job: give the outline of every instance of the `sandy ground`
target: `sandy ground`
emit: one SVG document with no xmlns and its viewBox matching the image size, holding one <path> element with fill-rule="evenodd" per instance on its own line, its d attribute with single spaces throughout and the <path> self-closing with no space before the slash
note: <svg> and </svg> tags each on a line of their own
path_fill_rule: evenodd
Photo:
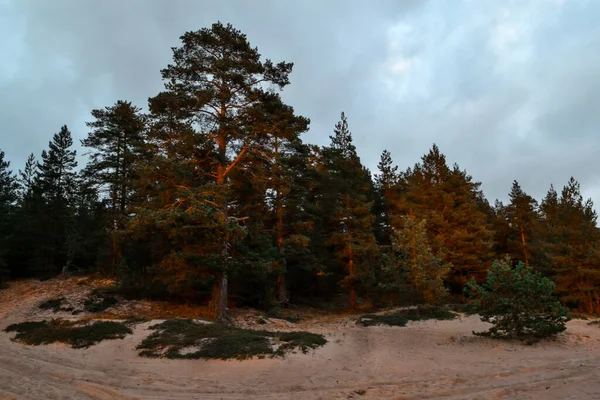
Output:
<svg viewBox="0 0 600 400">
<path fill-rule="evenodd" d="M 475 315 L 450 321 L 432 321 L 411 323 L 405 328 L 356 326 L 351 318 L 341 317 L 298 323 L 296 328 L 325 334 L 330 343 L 308 354 L 292 354 L 283 359 L 272 359 L 241 361 L 165 360 L 140 358 L 134 348 L 148 333 L 148 323 L 139 325 L 132 334 L 122 340 L 105 341 L 86 350 L 75 350 L 62 345 L 31 347 L 12 342 L 8 333 L 0 332 L 0 399 L 316 399 L 600 399 L 600 326 L 588 326 L 586 321 L 576 320 L 569 323 L 567 332 L 555 340 L 532 346 L 495 341 L 472 336 L 471 331 L 487 329 Z M 75 287 L 65 282 L 29 282 L 15 284 L 0 293 L 0 331 L 13 322 L 52 317 L 37 310 L 39 302 L 53 296 L 67 293 Z"/>
</svg>

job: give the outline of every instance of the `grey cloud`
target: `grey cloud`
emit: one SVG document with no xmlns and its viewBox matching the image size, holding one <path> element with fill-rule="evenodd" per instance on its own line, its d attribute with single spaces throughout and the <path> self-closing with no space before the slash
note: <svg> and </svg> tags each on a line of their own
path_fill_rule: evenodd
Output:
<svg viewBox="0 0 600 400">
<path fill-rule="evenodd" d="M 549 1 L 502 2 L 488 1 L 471 2 L 379 1 L 367 6 L 364 1 L 326 2 L 242 1 L 92 0 L 12 0 L 8 22 L 15 33 L 10 45 L 0 44 L 0 55 L 15 54 L 23 43 L 26 47 L 15 74 L 9 80 L 0 78 L 0 146 L 18 169 L 32 150 L 38 155 L 62 124 L 69 124 L 77 138 L 84 138 L 90 111 L 124 98 L 144 107 L 148 97 L 163 89 L 159 71 L 171 61 L 171 46 L 178 46 L 180 34 L 207 26 L 216 21 L 229 22 L 248 35 L 250 41 L 266 58 L 295 62 L 291 85 L 282 93 L 285 100 L 313 122 L 305 140 L 326 145 L 341 111 L 346 111 L 359 153 L 365 164 L 374 170 L 383 149 L 389 149 L 401 170 L 413 164 L 436 142 L 451 163 L 456 161 L 482 183 L 488 199 L 505 198 L 513 178 L 538 199 L 545 194 L 551 181 L 560 188 L 572 174 L 590 194 L 600 195 L 600 174 L 595 167 L 600 138 L 595 132 L 600 123 L 600 114 L 594 110 L 600 95 L 600 57 L 596 56 L 600 34 L 594 19 L 600 8 L 595 2 L 567 1 L 561 6 Z M 405 70 L 394 75 L 383 68 L 395 57 L 405 57 Z M 390 49 L 389 34 L 399 23 L 407 29 L 397 34 L 398 50 Z"/>
</svg>

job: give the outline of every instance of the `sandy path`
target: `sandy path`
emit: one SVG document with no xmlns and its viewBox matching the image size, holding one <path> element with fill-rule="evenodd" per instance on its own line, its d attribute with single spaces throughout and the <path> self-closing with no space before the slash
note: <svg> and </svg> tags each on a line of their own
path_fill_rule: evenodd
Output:
<svg viewBox="0 0 600 400">
<path fill-rule="evenodd" d="M 314 399 L 575 399 L 600 399 L 600 327 L 587 325 L 586 321 L 570 321 L 568 332 L 555 341 L 532 346 L 501 342 L 472 336 L 470 331 L 486 328 L 476 316 L 450 321 L 432 321 L 412 323 L 406 328 L 380 327 L 361 328 L 348 320 L 320 324 L 312 330 L 327 334 L 329 344 L 307 355 L 295 354 L 283 359 L 239 361 L 165 360 L 146 359 L 136 356 L 135 347 L 147 333 L 147 324 L 139 325 L 133 334 L 122 340 L 106 341 L 86 350 L 76 350 L 60 345 L 30 347 L 11 342 L 8 334 L 0 333 L 0 399 Z M 8 307 L 9 297 L 0 293 L 0 329 L 33 313 L 36 296 L 22 294 L 18 309 Z"/>
</svg>

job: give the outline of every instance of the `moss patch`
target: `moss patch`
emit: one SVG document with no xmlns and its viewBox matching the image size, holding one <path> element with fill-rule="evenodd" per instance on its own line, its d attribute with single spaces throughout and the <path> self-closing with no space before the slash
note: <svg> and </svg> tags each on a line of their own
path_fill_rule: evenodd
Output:
<svg viewBox="0 0 600 400">
<path fill-rule="evenodd" d="M 273 332 L 254 330 L 250 330 L 209 323 L 201 323 L 188 319 L 173 319 L 150 327 L 154 332 L 137 347 L 141 356 L 152 357 L 157 357 L 197 359 L 245 359 L 255 357 L 262 358 L 268 356 L 272 357 L 284 355 L 288 352 L 298 349 L 305 353 L 326 343 L 326 339 L 321 335 L 305 332 Z"/>
<path fill-rule="evenodd" d="M 8 326 L 4 332 L 17 332 L 16 336 L 11 340 L 31 345 L 37 345 L 48 344 L 58 342 L 69 344 L 74 348 L 87 348 L 104 340 L 121 339 L 127 335 L 132 333 L 131 329 L 121 323 L 110 321 L 96 321 L 90 324 L 85 324 L 81 322 L 58 320 L 52 320 L 48 322 L 44 321 L 19 323 Z"/>
<path fill-rule="evenodd" d="M 94 294 L 84 302 L 84 308 L 87 312 L 94 313 L 99 313 L 104 311 L 118 303 L 118 300 L 114 297 L 109 295 L 103 294 Z"/>
<path fill-rule="evenodd" d="M 66 298 L 62 297 L 60 298 L 50 299 L 44 302 L 39 305 L 39 308 L 43 310 L 51 310 L 54 312 L 58 312 L 62 311 L 67 312 L 71 312 L 74 310 L 73 307 L 63 307 L 64 301 L 65 303 L 65 299 Z"/>
<path fill-rule="evenodd" d="M 284 320 L 291 323 L 297 323 L 301 321 L 301 317 L 299 315 L 290 313 L 286 313 L 282 310 L 279 308 L 274 308 L 265 313 L 264 317 L 267 318 L 279 319 Z"/>
<path fill-rule="evenodd" d="M 383 315 L 367 314 L 362 316 L 357 320 L 357 324 L 365 326 L 381 325 L 398 326 L 404 327 L 410 321 L 428 320 L 432 319 L 439 320 L 451 320 L 456 318 L 457 314 L 443 307 L 435 307 L 419 306 L 416 308 L 405 309 L 389 314 Z"/>
</svg>

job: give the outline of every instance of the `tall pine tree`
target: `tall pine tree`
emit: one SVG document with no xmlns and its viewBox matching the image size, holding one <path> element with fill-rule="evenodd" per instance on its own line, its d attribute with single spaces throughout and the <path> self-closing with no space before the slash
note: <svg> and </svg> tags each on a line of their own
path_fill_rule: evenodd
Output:
<svg viewBox="0 0 600 400">
<path fill-rule="evenodd" d="M 91 113 L 95 120 L 86 124 L 91 130 L 81 144 L 91 149 L 90 153 L 90 160 L 83 172 L 84 179 L 107 194 L 112 216 L 109 227 L 111 231 L 110 272 L 114 274 L 120 259 L 120 251 L 118 243 L 118 236 L 113 231 L 124 228 L 124 221 L 128 213 L 128 208 L 133 193 L 134 171 L 134 162 L 143 154 L 146 119 L 139 108 L 126 101 L 117 101 L 114 105 L 100 109 L 94 109 Z"/>
<path fill-rule="evenodd" d="M 584 201 L 580 191 L 580 184 L 572 177 L 562 191 L 560 197 L 552 186 L 540 206 L 542 231 L 541 246 L 548 269 L 556 285 L 556 292 L 567 305 L 578 308 L 582 311 L 590 313 L 600 313 L 600 252 L 599 241 L 600 237 L 597 226 L 597 215 L 593 208 L 593 204 L 591 200 Z"/>
<path fill-rule="evenodd" d="M 74 202 L 77 191 L 77 175 L 75 169 L 77 165 L 76 156 L 76 151 L 71 149 L 73 141 L 70 131 L 65 124 L 53 137 L 48 150 L 44 150 L 41 155 L 42 161 L 37 167 L 39 171 L 36 189 L 40 191 L 44 206 L 44 215 L 38 215 L 36 229 L 45 230 L 45 238 L 38 248 L 40 266 L 45 274 L 52 274 L 57 272 L 67 265 L 69 259 L 67 241 L 73 230 Z"/>
<path fill-rule="evenodd" d="M 170 265 L 189 265 L 190 253 L 210 261 L 209 273 L 214 278 L 211 305 L 215 318 L 222 319 L 226 317 L 229 275 L 231 269 L 242 259 L 234 249 L 239 243 L 246 215 L 237 214 L 235 200 L 232 196 L 231 175 L 243 166 L 247 154 L 256 154 L 264 138 L 270 134 L 271 126 L 264 105 L 274 100 L 275 94 L 265 89 L 269 85 L 282 88 L 288 85 L 292 64 L 283 62 L 274 65 L 270 60 L 262 61 L 256 48 L 252 48 L 245 35 L 231 26 L 215 23 L 212 27 L 186 33 L 181 37 L 182 46 L 173 49 L 173 63 L 161 72 L 167 90 L 149 101 L 155 119 L 186 124 L 195 131 L 154 130 L 150 137 L 151 145 L 156 146 L 165 169 L 161 180 L 178 191 L 162 194 L 157 197 L 171 197 L 162 205 L 173 212 L 186 210 L 187 223 L 175 228 L 172 234 L 177 236 L 194 226 L 205 237 L 194 246 L 187 244 L 185 252 L 172 253 Z M 178 162 L 186 162 L 178 151 L 198 140 L 203 143 L 203 148 L 187 161 L 188 165 L 198 167 L 187 171 L 178 169 Z M 195 153 L 192 148 L 186 154 Z M 217 246 L 207 246 L 214 242 Z M 169 154 L 170 149 L 176 153 Z"/>
<path fill-rule="evenodd" d="M 374 272 L 373 268 L 376 263 L 377 247 L 373 230 L 374 222 L 374 217 L 371 212 L 372 204 L 367 198 L 371 185 L 370 175 L 361 163 L 352 140 L 352 136 L 344 113 L 341 113 L 341 119 L 335 126 L 334 135 L 330 136 L 331 145 L 323 149 L 323 159 L 329 178 L 329 183 L 334 192 L 330 218 L 330 225 L 331 229 L 328 244 L 333 247 L 336 258 L 345 271 L 346 275 L 342 282 L 342 286 L 349 288 L 350 302 L 350 308 L 355 309 L 357 305 L 357 288 L 362 286 L 363 289 L 369 286 L 374 277 Z"/>
</svg>

